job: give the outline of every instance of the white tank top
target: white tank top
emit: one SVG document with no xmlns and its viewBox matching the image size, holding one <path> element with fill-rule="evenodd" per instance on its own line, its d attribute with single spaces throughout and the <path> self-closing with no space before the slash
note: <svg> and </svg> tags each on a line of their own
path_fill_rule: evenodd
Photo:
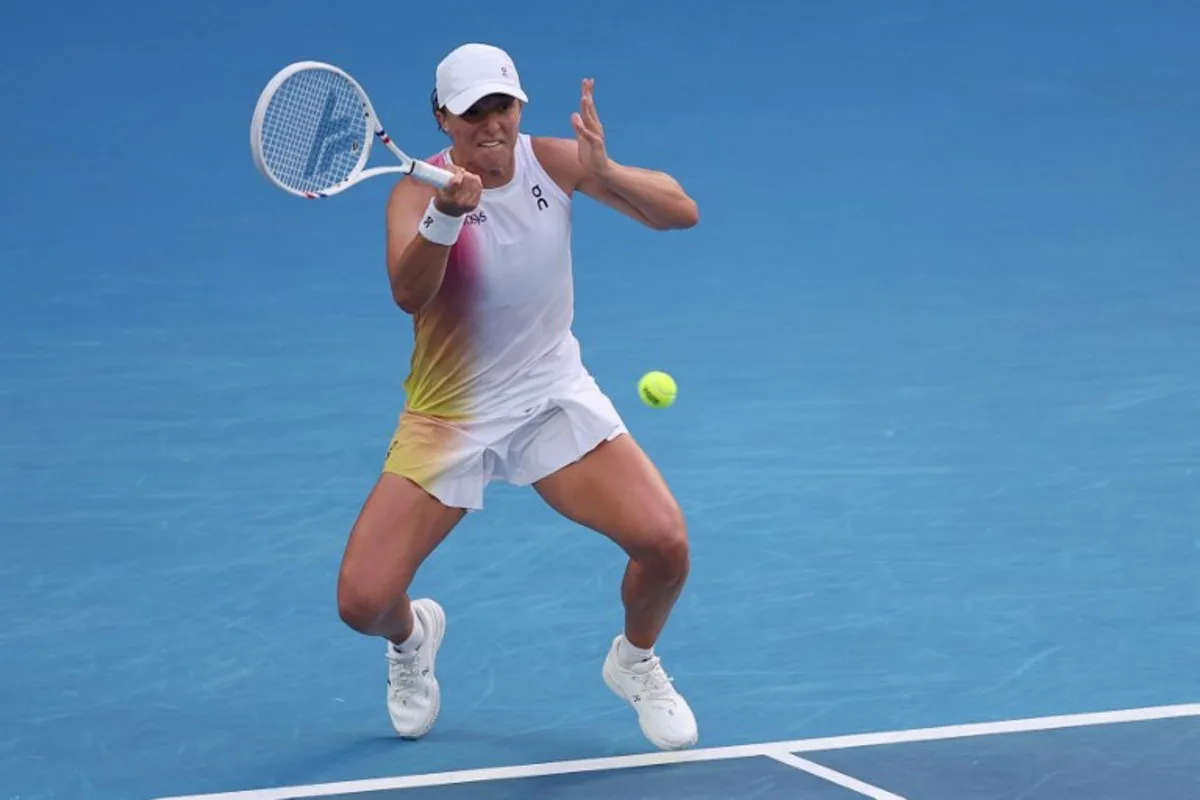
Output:
<svg viewBox="0 0 1200 800">
<path fill-rule="evenodd" d="M 505 186 L 484 190 L 479 206 L 467 215 L 457 242 L 451 249 L 443 282 L 437 296 L 414 316 L 414 347 L 408 376 L 404 383 L 409 411 L 452 420 L 471 419 L 514 412 L 542 401 L 550 390 L 577 380 L 584 371 L 578 343 L 572 332 L 574 298 L 571 251 L 571 198 L 555 184 L 535 157 L 529 135 L 520 134 L 515 149 L 515 175 Z M 428 160 L 442 167 L 450 163 L 448 148 Z"/>
</svg>

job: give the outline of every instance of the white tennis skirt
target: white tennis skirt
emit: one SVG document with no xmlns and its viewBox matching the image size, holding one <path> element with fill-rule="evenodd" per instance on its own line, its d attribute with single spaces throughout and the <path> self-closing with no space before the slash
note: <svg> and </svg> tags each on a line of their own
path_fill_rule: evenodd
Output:
<svg viewBox="0 0 1200 800">
<path fill-rule="evenodd" d="M 496 480 L 519 486 L 529 485 L 580 459 L 600 444 L 628 431 L 611 400 L 604 394 L 590 374 L 584 373 L 578 382 L 536 404 L 505 415 L 467 421 L 449 421 L 407 411 L 401 413 L 387 452 L 383 469 L 414 481 L 446 506 L 474 511 L 482 509 L 486 485 Z"/>
</svg>

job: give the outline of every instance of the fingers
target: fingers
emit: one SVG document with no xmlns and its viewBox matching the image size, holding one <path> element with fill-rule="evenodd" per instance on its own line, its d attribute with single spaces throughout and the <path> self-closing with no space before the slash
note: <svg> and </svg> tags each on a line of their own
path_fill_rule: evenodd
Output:
<svg viewBox="0 0 1200 800">
<path fill-rule="evenodd" d="M 603 129 L 599 119 L 594 100 L 594 79 L 588 78 L 582 81 L 581 94 L 580 114 L 588 129 L 602 134 Z"/>
<path fill-rule="evenodd" d="M 574 113 L 571 118 L 573 127 L 580 142 L 586 142 L 591 145 L 603 147 L 604 141 L 603 134 L 589 128 L 578 113 Z"/>
<path fill-rule="evenodd" d="M 580 110 L 572 114 L 571 121 L 576 133 L 579 146 L 579 160 L 588 170 L 599 171 L 609 163 L 605 144 L 604 131 L 597 113 L 593 96 L 594 80 L 588 77 L 582 81 L 581 90 Z"/>
<path fill-rule="evenodd" d="M 469 172 L 458 165 L 453 165 L 454 175 L 445 187 L 437 191 L 435 202 L 438 208 L 445 213 L 457 216 L 467 213 L 477 207 L 482 197 L 482 182 L 479 176 Z"/>
</svg>

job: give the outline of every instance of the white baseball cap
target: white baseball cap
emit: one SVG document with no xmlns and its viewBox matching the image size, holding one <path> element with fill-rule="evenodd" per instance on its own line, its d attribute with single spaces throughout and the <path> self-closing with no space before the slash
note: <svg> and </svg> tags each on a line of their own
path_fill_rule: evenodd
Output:
<svg viewBox="0 0 1200 800">
<path fill-rule="evenodd" d="M 482 98 L 490 94 L 506 94 L 527 103 L 528 99 L 521 87 L 518 73 L 513 60 L 505 51 L 487 44 L 471 43 L 462 45 L 451 52 L 439 63 L 436 72 L 436 92 L 439 105 L 457 115 L 461 114 Z"/>
</svg>

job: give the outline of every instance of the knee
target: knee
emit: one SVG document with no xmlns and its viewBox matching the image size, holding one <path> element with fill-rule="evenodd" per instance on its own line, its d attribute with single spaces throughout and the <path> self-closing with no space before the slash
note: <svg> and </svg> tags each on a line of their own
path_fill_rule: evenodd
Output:
<svg viewBox="0 0 1200 800">
<path fill-rule="evenodd" d="M 360 633 L 371 635 L 375 634 L 380 625 L 387 617 L 391 610 L 394 599 L 355 581 L 344 574 L 339 579 L 337 590 L 337 601 L 339 617 L 350 628 Z"/>
<path fill-rule="evenodd" d="M 647 544 L 644 561 L 665 582 L 671 584 L 681 584 L 686 580 L 690 567 L 690 551 L 685 518 L 680 508 L 675 503 L 671 503 L 647 517 L 646 522 Z"/>
</svg>

